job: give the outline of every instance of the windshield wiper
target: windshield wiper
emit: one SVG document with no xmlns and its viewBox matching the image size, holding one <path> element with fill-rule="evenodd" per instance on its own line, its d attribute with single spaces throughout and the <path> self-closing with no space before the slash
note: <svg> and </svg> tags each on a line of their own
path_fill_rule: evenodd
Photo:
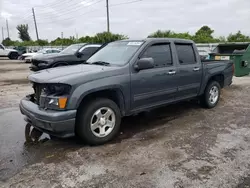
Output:
<svg viewBox="0 0 250 188">
<path fill-rule="evenodd" d="M 91 64 L 100 65 L 109 66 L 110 64 L 110 63 L 103 61 L 98 61 L 90 63 Z M 88 61 L 87 63 L 89 63 Z"/>
</svg>

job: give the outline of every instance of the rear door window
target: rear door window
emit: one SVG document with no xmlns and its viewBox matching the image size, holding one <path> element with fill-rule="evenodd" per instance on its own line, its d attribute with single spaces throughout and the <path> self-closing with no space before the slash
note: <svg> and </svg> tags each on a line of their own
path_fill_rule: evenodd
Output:
<svg viewBox="0 0 250 188">
<path fill-rule="evenodd" d="M 194 53 L 193 45 L 191 44 L 177 44 L 175 45 L 176 47 L 177 54 L 178 56 L 179 62 L 181 65 L 186 64 L 195 64 L 196 62 L 195 51 Z"/>
</svg>

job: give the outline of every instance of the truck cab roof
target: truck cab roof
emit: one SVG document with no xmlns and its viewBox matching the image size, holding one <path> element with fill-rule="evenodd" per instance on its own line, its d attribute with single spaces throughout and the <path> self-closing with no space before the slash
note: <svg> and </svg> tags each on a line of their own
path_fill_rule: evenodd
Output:
<svg viewBox="0 0 250 188">
<path fill-rule="evenodd" d="M 191 40 L 184 39 L 174 38 L 145 38 L 143 39 L 126 39 L 121 41 L 124 41 L 131 42 L 135 41 L 148 42 L 148 43 L 153 42 L 168 42 L 183 43 L 195 43 Z"/>
</svg>

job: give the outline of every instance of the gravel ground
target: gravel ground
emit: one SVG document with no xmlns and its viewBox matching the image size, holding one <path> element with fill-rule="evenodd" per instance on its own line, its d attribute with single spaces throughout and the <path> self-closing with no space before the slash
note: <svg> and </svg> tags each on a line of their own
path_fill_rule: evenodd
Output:
<svg viewBox="0 0 250 188">
<path fill-rule="evenodd" d="M 203 109 L 195 102 L 185 102 L 158 109 L 148 113 L 123 119 L 120 135 L 112 142 L 103 146 L 91 147 L 80 144 L 77 139 L 55 140 L 49 140 L 46 135 L 37 135 L 41 139 L 37 142 L 31 142 L 26 135 L 26 141 L 24 137 L 25 124 L 17 108 L 18 102 L 23 96 L 31 91 L 30 86 L 26 83 L 5 84 L 6 80 L 0 80 L 1 88 L 0 98 L 1 102 L 0 119 L 0 187 L 109 187 L 134 187 L 195 188 L 200 187 L 210 188 L 214 187 L 227 188 L 245 188 L 250 187 L 250 77 L 234 78 L 233 85 L 223 90 L 220 102 L 216 108 L 209 110 Z M 23 66 L 18 64 L 18 70 L 11 65 L 7 66 L 0 63 L 0 69 L 5 77 L 10 71 L 12 80 L 24 79 L 29 73 Z M 5 68 L 5 73 L 1 67 Z"/>
</svg>

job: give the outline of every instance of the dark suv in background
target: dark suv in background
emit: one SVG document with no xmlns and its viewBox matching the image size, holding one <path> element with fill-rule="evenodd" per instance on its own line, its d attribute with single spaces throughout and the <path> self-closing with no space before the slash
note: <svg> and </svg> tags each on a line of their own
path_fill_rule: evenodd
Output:
<svg viewBox="0 0 250 188">
<path fill-rule="evenodd" d="M 33 71 L 37 71 L 49 68 L 71 65 L 79 64 L 83 63 L 97 51 L 102 45 L 100 44 L 93 44 L 81 43 L 79 44 L 75 44 L 71 45 L 63 50 L 63 51 L 57 54 L 38 55 L 33 58 L 31 62 L 32 64 L 30 68 Z"/>
</svg>

